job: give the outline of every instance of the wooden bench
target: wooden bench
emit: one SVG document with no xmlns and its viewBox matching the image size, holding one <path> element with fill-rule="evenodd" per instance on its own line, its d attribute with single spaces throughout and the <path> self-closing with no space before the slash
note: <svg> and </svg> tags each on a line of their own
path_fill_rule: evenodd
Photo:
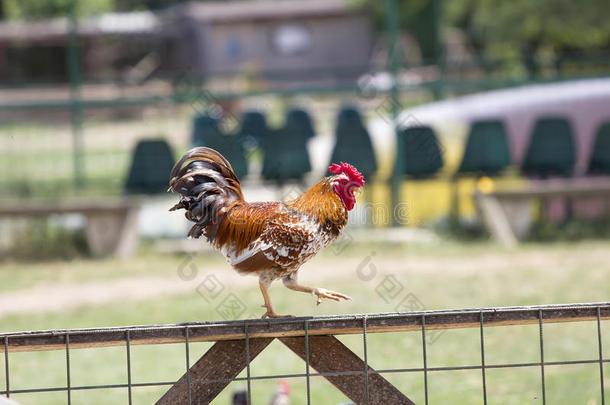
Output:
<svg viewBox="0 0 610 405">
<path fill-rule="evenodd" d="M 477 209 L 482 218 L 485 225 L 493 237 L 499 242 L 507 246 L 513 246 L 517 244 L 519 239 L 526 235 L 531 223 L 530 217 L 532 210 L 532 201 L 558 197 L 563 198 L 602 197 L 606 198 L 610 197 L 610 178 L 576 178 L 574 179 L 559 179 L 530 181 L 527 188 L 499 190 L 487 193 L 475 192 L 474 198 Z"/>
<path fill-rule="evenodd" d="M 85 233 L 90 252 L 93 256 L 98 257 L 112 254 L 121 257 L 130 256 L 136 250 L 138 243 L 137 227 L 140 205 L 138 201 L 130 199 L 98 201 L 88 200 L 74 200 L 51 202 L 16 203 L 0 206 L 0 217 L 45 217 L 53 215 L 74 214 L 81 214 L 86 218 L 85 227 Z"/>
</svg>

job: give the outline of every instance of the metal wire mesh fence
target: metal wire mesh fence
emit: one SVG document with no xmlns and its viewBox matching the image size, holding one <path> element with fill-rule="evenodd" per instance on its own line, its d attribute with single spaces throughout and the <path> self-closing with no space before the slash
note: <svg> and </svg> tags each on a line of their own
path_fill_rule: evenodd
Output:
<svg viewBox="0 0 610 405">
<path fill-rule="evenodd" d="M 0 334 L 4 355 L 5 388 L 0 393 L 7 396 L 51 392 L 65 392 L 65 403 L 72 404 L 75 392 L 109 389 L 126 389 L 125 403 L 133 404 L 133 390 L 142 387 L 165 387 L 169 390 L 158 403 L 208 403 L 229 384 L 236 382 L 246 383 L 248 400 L 251 404 L 252 383 L 260 381 L 292 378 L 306 381 L 303 403 L 312 404 L 311 380 L 318 377 L 326 378 L 356 403 L 370 404 L 381 403 L 380 396 L 397 395 L 397 403 L 413 403 L 410 392 L 400 392 L 384 379 L 396 373 L 420 376 L 423 380 L 423 394 L 420 403 L 433 403 L 430 379 L 436 373 L 480 371 L 478 402 L 485 404 L 494 401 L 494 390 L 489 389 L 488 374 L 494 370 L 537 369 L 539 382 L 537 399 L 541 404 L 551 403 L 547 394 L 547 382 L 549 370 L 577 365 L 598 366 L 598 403 L 606 404 L 604 368 L 610 361 L 603 353 L 602 322 L 610 319 L 610 303 L 587 304 L 555 305 L 381 314 L 213 322 L 165 325 L 7 333 Z M 97 348 L 110 346 L 125 347 L 125 383 L 84 385 L 75 384 L 71 365 L 74 349 Z M 184 344 L 185 358 L 184 377 L 178 380 L 135 382 L 133 376 L 132 352 L 134 345 L 157 345 L 166 343 Z M 19 352 L 61 350 L 65 352 L 65 385 L 16 388 L 12 385 L 11 372 L 16 367 L 14 356 Z M 421 347 L 411 349 L 420 351 L 422 367 L 372 368 L 370 362 L 374 351 L 367 342 L 377 333 L 421 333 Z M 553 323 L 578 322 L 578 328 L 595 331 L 596 356 L 557 360 L 548 358 L 544 333 Z M 485 334 L 491 326 L 501 327 L 506 339 L 510 339 L 513 329 L 522 325 L 537 326 L 537 337 L 526 344 L 540 347 L 537 361 L 521 362 L 517 361 L 495 362 L 486 357 L 490 350 Z M 431 334 L 463 328 L 478 328 L 479 361 L 471 364 L 440 366 L 430 365 L 430 349 L 432 344 L 447 344 L 449 339 L 431 340 Z M 302 358 L 306 364 L 302 372 L 267 375 L 254 375 L 250 362 L 276 338 Z M 359 335 L 362 357 L 356 363 L 342 360 L 343 354 L 359 359 L 339 342 L 334 346 L 331 335 Z M 193 364 L 189 353 L 196 342 L 217 342 L 200 360 Z M 324 357 L 332 357 L 335 362 L 330 369 Z M 228 362 L 220 359 L 233 358 Z"/>
<path fill-rule="evenodd" d="M 187 109 L 169 108 L 161 106 L 129 111 L 123 108 L 90 109 L 83 114 L 83 122 L 78 137 L 74 138 L 68 117 L 69 112 L 59 109 L 46 109 L 14 111 L 0 111 L 0 168 L 0 187 L 3 191 L 2 199 L 30 198 L 47 199 L 75 196 L 116 196 L 123 192 L 135 144 L 144 139 L 167 139 L 176 149 L 175 154 L 181 153 L 188 148 L 188 135 L 191 115 Z M 77 156 L 74 150 L 75 142 L 79 142 L 81 152 Z M 74 178 L 78 171 L 78 179 Z"/>
</svg>

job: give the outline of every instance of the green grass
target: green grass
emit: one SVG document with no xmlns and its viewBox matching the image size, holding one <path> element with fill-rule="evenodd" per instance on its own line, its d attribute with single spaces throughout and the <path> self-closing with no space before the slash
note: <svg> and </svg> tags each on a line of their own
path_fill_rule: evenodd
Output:
<svg viewBox="0 0 610 405">
<path fill-rule="evenodd" d="M 527 244 L 515 251 L 509 251 L 487 243 L 460 244 L 444 241 L 437 244 L 415 245 L 352 244 L 337 256 L 329 249 L 302 269 L 301 282 L 337 290 L 352 296 L 354 300 L 344 303 L 325 303 L 316 308 L 312 297 L 286 290 L 279 282 L 272 287 L 271 294 L 278 311 L 301 315 L 388 312 L 394 311 L 400 298 L 412 292 L 427 309 L 461 308 L 556 303 L 604 301 L 610 294 L 610 254 L 605 241 L 547 245 Z M 208 303 L 195 291 L 183 295 L 75 308 L 56 313 L 10 316 L 0 319 L 0 331 L 6 331 L 183 322 L 221 319 L 215 309 L 217 302 Z M 150 253 L 128 260 L 83 260 L 42 264 L 6 262 L 0 266 L 0 291 L 10 291 L 58 281 L 73 283 L 137 276 L 172 276 L 183 257 Z M 548 404 L 601 404 L 598 364 L 545 367 Z M 72 385 L 126 383 L 125 347 L 71 350 Z M 487 364 L 539 361 L 538 325 L 487 328 L 485 334 Z M 545 325 L 545 359 L 549 361 L 597 359 L 597 336 L 595 322 Z M 65 352 L 10 353 L 11 388 L 15 389 L 65 385 Z M 541 404 L 539 367 L 487 370 L 488 404 Z M 371 334 L 367 340 L 370 365 L 378 369 L 422 367 L 421 332 Z M 133 381 L 175 381 L 184 371 L 184 344 L 132 347 Z M 446 330 L 428 348 L 428 367 L 480 365 L 479 329 Z M 430 372 L 428 376 L 430 403 L 482 404 L 481 370 Z M 277 340 L 252 363 L 252 376 L 305 372 L 305 364 Z M 423 373 L 393 373 L 385 376 L 418 404 L 424 401 Z M 73 403 L 110 404 L 127 403 L 127 389 L 74 392 Z M 229 285 L 223 294 L 236 293 L 253 315 L 262 313 L 256 279 L 252 278 L 250 284 Z M 348 400 L 320 377 L 311 379 L 312 404 L 336 404 Z M 377 295 L 376 289 L 386 276 L 394 275 L 404 287 L 398 298 L 387 303 Z M 16 395 L 21 404 L 60 404 L 66 402 L 66 393 Z M 256 380 L 252 384 L 254 404 L 266 404 L 278 380 Z M 134 389 L 134 404 L 153 403 L 168 387 Z M 219 256 L 195 256 L 202 277 L 207 269 L 225 269 Z M 305 380 L 294 378 L 288 380 L 292 387 L 292 404 L 305 404 Z M 377 275 L 370 281 L 359 280 L 357 271 L 367 257 L 372 258 L 364 265 L 374 267 Z M 363 354 L 361 336 L 340 336 L 341 340 L 359 355 Z M 210 343 L 196 343 L 191 349 L 191 365 L 210 347 Z M 213 403 L 228 404 L 231 390 L 246 384 L 236 381 Z M 603 321 L 603 348 L 610 348 L 610 322 Z M 324 281 L 308 282 L 316 271 L 328 274 Z M 0 390 L 4 389 L 4 365 L 0 359 Z M 610 377 L 610 366 L 605 364 L 605 375 Z"/>
<path fill-rule="evenodd" d="M 171 134 L 171 143 L 177 158 L 190 144 L 190 121 L 194 112 L 189 106 L 177 109 L 161 109 L 146 119 L 140 117 L 127 119 L 103 118 L 87 115 L 83 124 L 82 139 L 84 151 L 82 156 L 84 185 L 77 188 L 74 181 L 74 157 L 72 131 L 68 121 L 56 119 L 51 121 L 41 118 L 37 123 L 36 116 L 27 121 L 22 118 L 7 118 L 0 126 L 0 191 L 2 199 L 37 198 L 51 199 L 77 195 L 82 196 L 104 196 L 120 194 L 128 171 L 133 150 L 138 140 L 145 138 L 167 137 Z"/>
</svg>

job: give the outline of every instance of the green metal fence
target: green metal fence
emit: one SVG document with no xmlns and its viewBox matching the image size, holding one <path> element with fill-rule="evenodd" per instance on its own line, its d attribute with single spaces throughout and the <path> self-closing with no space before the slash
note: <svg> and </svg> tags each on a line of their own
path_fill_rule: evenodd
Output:
<svg viewBox="0 0 610 405">
<path fill-rule="evenodd" d="M 396 56 L 396 38 L 404 27 L 398 27 L 399 1 L 386 0 L 389 59 L 387 67 L 391 80 L 389 88 L 366 88 L 366 84 L 331 82 L 238 91 L 209 89 L 210 78 L 205 81 L 189 77 L 188 72 L 135 85 L 109 81 L 94 82 L 83 80 L 77 32 L 79 22 L 75 15 L 76 0 L 71 0 L 66 14 L 71 16 L 67 50 L 67 63 L 69 86 L 56 84 L 26 84 L 22 86 L 0 86 L 0 90 L 6 95 L 0 105 L 0 195 L 4 198 L 21 198 L 26 197 L 57 198 L 75 195 L 104 195 L 121 193 L 133 147 L 140 138 L 167 138 L 178 154 L 189 146 L 190 122 L 194 113 L 218 103 L 228 103 L 265 97 L 285 103 L 293 97 L 302 96 L 326 100 L 335 99 L 337 104 L 346 99 L 362 102 L 369 115 L 378 114 L 380 105 L 388 106 L 383 112 L 394 118 L 404 106 L 451 95 L 509 86 L 569 79 L 574 77 L 547 76 L 538 78 L 511 79 L 481 76 L 475 79 L 463 79 L 449 73 L 443 50 L 439 43 L 436 62 L 440 73 L 436 79 L 421 83 L 406 85 L 396 79 L 404 69 Z M 393 183 L 393 202 L 397 204 L 400 179 L 395 177 Z M 437 1 L 435 26 L 440 30 L 441 1 Z M 328 69 L 329 75 L 338 73 Z M 400 144 L 396 150 L 403 150 Z"/>
</svg>

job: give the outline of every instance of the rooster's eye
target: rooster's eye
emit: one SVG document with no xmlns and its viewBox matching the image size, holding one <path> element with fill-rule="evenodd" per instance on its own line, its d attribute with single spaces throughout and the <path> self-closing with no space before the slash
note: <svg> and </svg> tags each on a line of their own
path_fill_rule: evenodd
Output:
<svg viewBox="0 0 610 405">
<path fill-rule="evenodd" d="M 342 180 L 342 184 L 344 185 L 348 183 L 347 182 L 346 180 Z"/>
</svg>

